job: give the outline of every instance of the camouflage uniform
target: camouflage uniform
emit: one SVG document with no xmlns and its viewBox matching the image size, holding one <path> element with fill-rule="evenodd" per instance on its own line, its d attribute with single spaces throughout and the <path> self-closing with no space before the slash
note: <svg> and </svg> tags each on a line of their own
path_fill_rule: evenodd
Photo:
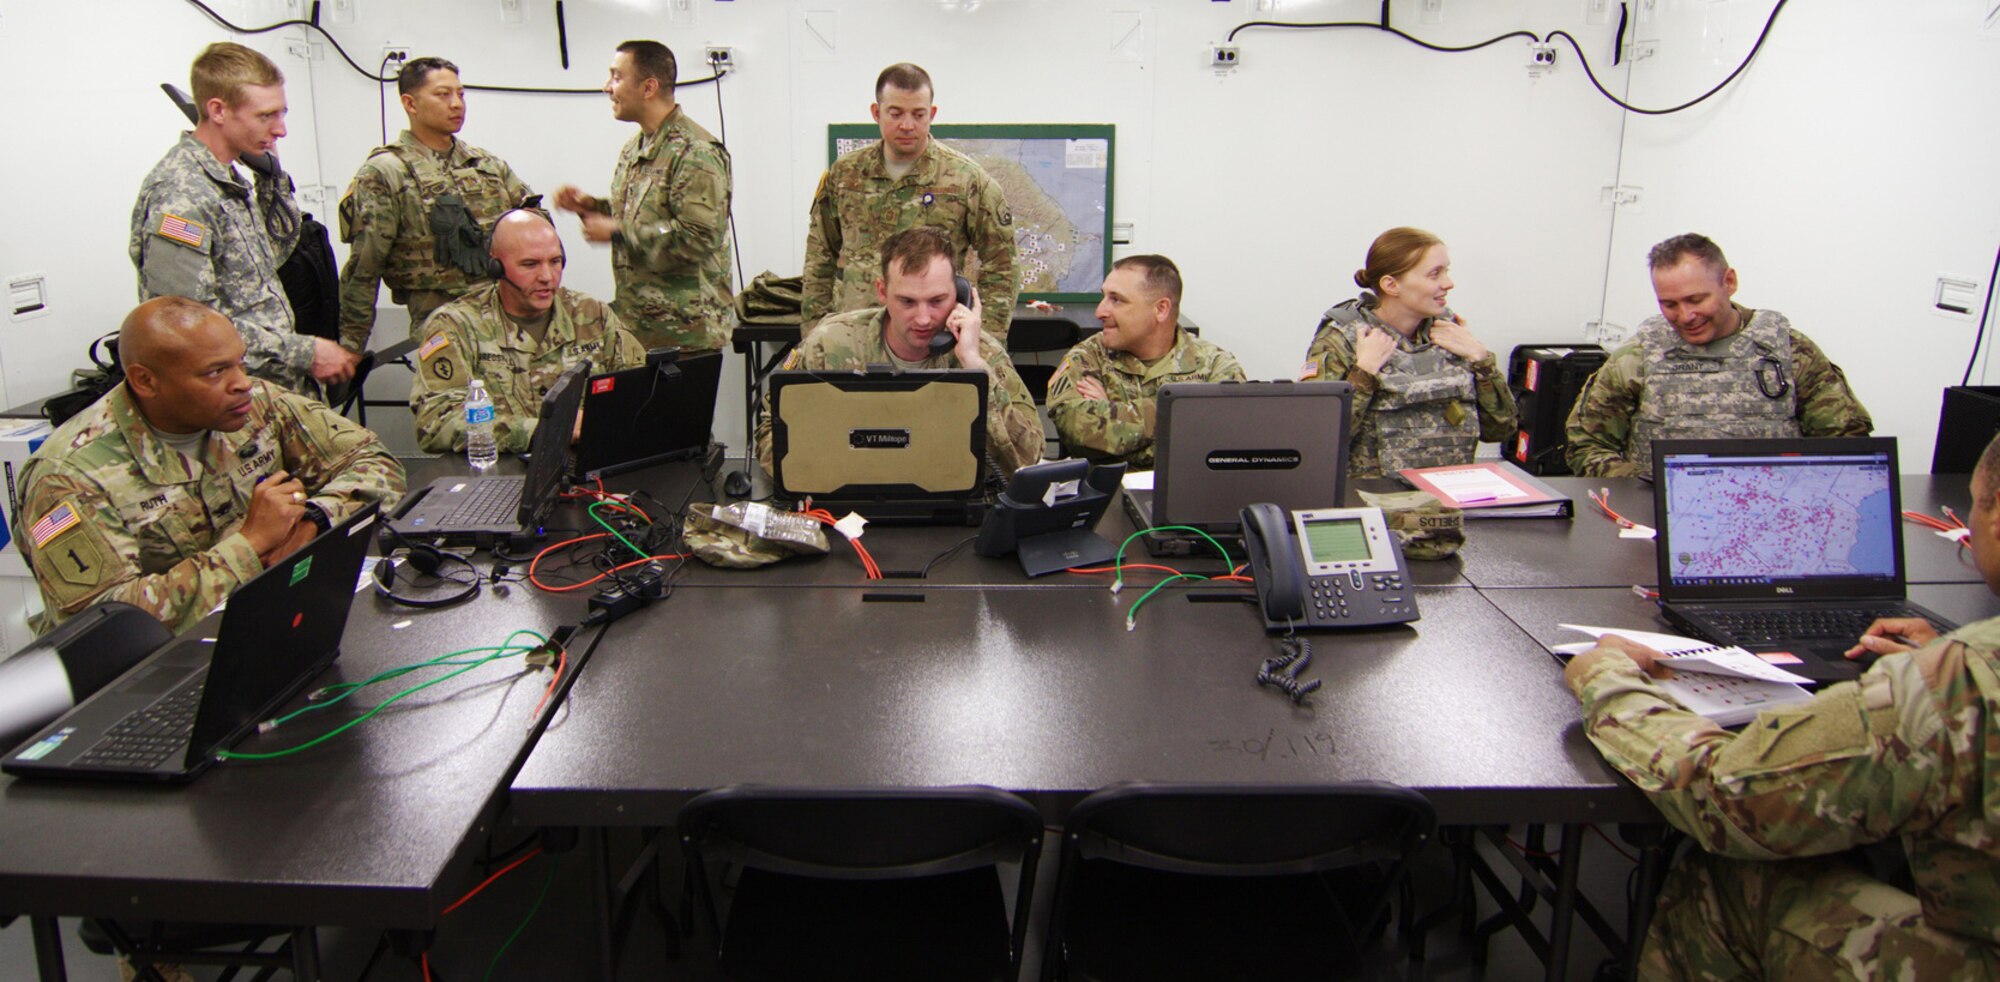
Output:
<svg viewBox="0 0 2000 982">
<path fill-rule="evenodd" d="M 1069 351 L 1051 378 L 1046 404 L 1065 455 L 1081 457 L 1097 463 L 1121 461 L 1136 469 L 1151 469 L 1154 464 L 1155 405 L 1160 387 L 1168 383 L 1244 381 L 1247 376 L 1233 354 L 1177 328 L 1175 345 L 1164 356 L 1149 365 L 1129 353 L 1105 349 L 1101 334 L 1084 340 Z M 1095 377 L 1105 389 L 1105 400 L 1086 399 L 1075 386 L 1085 376 Z"/>
<path fill-rule="evenodd" d="M 141 606 L 177 632 L 192 625 L 264 568 L 255 549 L 239 530 L 258 481 L 281 469 L 303 482 L 310 502 L 336 523 L 371 500 L 391 508 L 404 490 L 404 470 L 370 431 L 343 418 L 319 402 L 255 381 L 248 424 L 236 432 L 210 431 L 198 461 L 191 461 L 155 435 L 122 384 L 55 431 L 23 467 L 21 515 L 37 527 L 17 538 L 31 564 L 47 608 L 43 627 L 51 626 L 100 601 L 117 600 Z"/>
<path fill-rule="evenodd" d="M 340 343 L 355 352 L 366 349 L 375 321 L 379 282 L 387 281 L 393 301 L 409 309 L 411 337 L 423 336 L 422 323 L 435 308 L 488 280 L 483 273 L 471 273 L 441 257 L 433 228 L 433 211 L 441 195 L 454 195 L 483 232 L 491 229 L 501 215 L 537 197 L 503 159 L 455 138 L 448 152 L 433 151 L 405 129 L 395 144 L 375 148 L 352 180 L 339 205 L 340 238 L 351 247 L 340 277 Z"/>
<path fill-rule="evenodd" d="M 730 155 L 718 140 L 677 106 L 654 135 L 636 134 L 622 149 L 608 200 L 599 199 L 599 209 L 619 219 L 618 238 L 612 253 L 616 292 L 612 307 L 648 349 L 674 345 L 687 352 L 720 350 L 729 340 L 728 316 L 732 303 L 728 227 L 731 193 Z"/>
<path fill-rule="evenodd" d="M 897 181 L 889 177 L 881 141 L 839 157 L 823 175 L 811 206 L 805 262 L 802 315 L 807 330 L 826 316 L 878 304 L 873 285 L 880 274 L 881 246 L 896 233 L 915 226 L 934 227 L 949 239 L 962 268 L 971 269 L 966 257 L 977 253 L 976 285 L 984 311 L 982 329 L 1004 347 L 1018 289 L 1012 214 L 998 184 L 968 157 L 932 138 L 909 172 Z"/>
<path fill-rule="evenodd" d="M 245 366 L 252 375 L 276 381 L 300 392 L 318 392 L 310 374 L 315 338 L 295 333 L 295 316 L 277 272 L 297 244 L 300 216 L 289 175 L 255 178 L 255 186 L 245 182 L 188 131 L 181 139 L 145 177 L 131 216 L 129 254 L 139 274 L 139 300 L 166 295 L 184 296 L 209 306 L 233 321 L 246 346 Z M 272 225 L 290 232 L 274 238 Z"/>
<path fill-rule="evenodd" d="M 410 398 L 420 448 L 432 454 L 465 450 L 464 403 L 469 382 L 475 376 L 484 382 L 493 402 L 496 445 L 501 452 L 528 451 L 543 397 L 562 372 L 585 358 L 591 361 L 593 373 L 616 371 L 644 365 L 646 349 L 626 330 L 620 318 L 601 302 L 568 288 L 560 289 L 541 342 L 516 326 L 500 305 L 498 284 L 486 284 L 439 308 L 426 323 L 425 339 L 417 349 L 418 361 Z"/>
<path fill-rule="evenodd" d="M 1044 436 L 1032 398 L 1005 351 L 991 335 L 981 334 L 980 351 L 988 366 L 989 385 L 986 410 L 988 455 L 1004 477 L 1040 460 Z M 865 371 L 870 365 L 885 366 L 894 363 L 884 340 L 888 317 L 885 308 L 875 307 L 833 315 L 811 330 L 781 365 L 781 370 Z M 773 471 L 771 399 L 766 392 L 754 435 L 758 458 L 767 472 Z M 947 369 L 961 367 L 954 353 L 928 357 L 912 367 L 919 369 Z"/>
<path fill-rule="evenodd" d="M 1405 469 L 1470 463 L 1480 441 L 1501 441 L 1516 432 L 1519 422 L 1517 405 L 1493 354 L 1471 363 L 1430 342 L 1432 320 L 1426 318 L 1408 338 L 1377 319 L 1371 304 L 1357 298 L 1328 309 L 1309 347 L 1300 380 L 1347 381 L 1354 387 L 1349 469 L 1350 477 L 1380 477 Z M 1377 374 L 1356 367 L 1356 343 L 1364 325 L 1387 332 L 1398 339 L 1396 348 Z"/>
<path fill-rule="evenodd" d="M 1698 347 L 1687 344 L 1661 316 L 1646 319 L 1632 340 L 1615 350 L 1586 384 L 1567 420 L 1567 458 L 1570 468 L 1579 475 L 1615 477 L 1652 475 L 1651 439 L 1697 437 L 1868 436 L 1873 421 L 1850 389 L 1841 370 L 1777 311 L 1752 311 L 1736 305 L 1744 326 L 1732 335 Z M 1779 367 L 1789 375 L 1780 386 Z"/>
<path fill-rule="evenodd" d="M 1673 823 L 1708 851 L 1690 854 L 1669 878 L 1643 954 L 1642 978 L 1780 978 L 1992 979 L 2000 972 L 2000 842 L 1992 828 L 2000 807 L 2000 751 L 1988 715 L 2000 701 L 2000 618 L 1967 626 L 1912 653 L 1884 656 L 1859 681 L 1829 686 L 1808 704 L 1765 712 L 1735 735 L 1681 708 L 1620 653 L 1606 653 L 1574 680 L 1589 735 L 1611 765 L 1635 782 Z M 1837 858 L 1807 859 L 1900 837 L 1916 887 L 1915 897 L 1867 876 Z"/>
</svg>

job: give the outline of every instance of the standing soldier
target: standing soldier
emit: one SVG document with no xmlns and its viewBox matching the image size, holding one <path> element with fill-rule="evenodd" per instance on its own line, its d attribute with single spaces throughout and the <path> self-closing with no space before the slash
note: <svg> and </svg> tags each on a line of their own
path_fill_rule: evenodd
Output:
<svg viewBox="0 0 2000 982">
<path fill-rule="evenodd" d="M 638 123 L 641 129 L 622 149 L 608 199 L 590 196 L 567 184 L 556 190 L 556 206 L 580 215 L 586 240 L 611 243 L 616 293 L 611 307 L 647 348 L 675 346 L 686 352 L 719 351 L 728 341 L 731 253 L 727 237 L 731 190 L 730 157 L 720 141 L 689 117 L 675 101 L 676 61 L 670 49 L 654 40 L 627 41 L 617 48 L 604 91 L 610 98 L 616 120 Z"/>
<path fill-rule="evenodd" d="M 245 365 L 250 374 L 317 396 L 316 382 L 337 383 L 350 378 L 358 358 L 331 341 L 295 333 L 294 313 L 277 271 L 299 242 L 300 216 L 291 179 L 277 165 L 272 149 L 286 132 L 284 76 L 262 53 L 229 41 L 208 46 L 192 65 L 190 87 L 201 118 L 144 178 L 131 218 L 129 253 L 139 275 L 139 299 L 178 295 L 209 305 L 234 324 L 246 348 Z M 256 169 L 255 183 L 238 162 L 240 157 Z"/>
<path fill-rule="evenodd" d="M 871 114 L 880 127 L 882 140 L 838 158 L 824 173 L 811 206 L 803 283 L 802 324 L 808 332 L 824 316 L 868 307 L 876 303 L 874 286 L 883 244 L 896 233 L 917 226 L 935 227 L 951 241 L 955 265 L 970 268 L 969 257 L 978 256 L 977 286 L 984 303 L 983 330 L 1004 345 L 1018 288 L 1011 211 L 997 183 L 967 156 L 931 140 L 930 127 L 936 113 L 930 76 L 920 66 L 899 62 L 879 74 Z"/>
<path fill-rule="evenodd" d="M 509 208 L 537 206 L 539 199 L 503 159 L 455 138 L 464 123 L 466 107 L 457 65 L 440 57 L 420 57 L 405 64 L 396 81 L 409 124 L 396 143 L 374 149 L 354 177 L 339 207 L 340 237 L 351 249 L 341 273 L 341 345 L 356 354 L 366 348 L 374 325 L 379 282 L 387 280 L 393 300 L 409 310 L 411 338 L 423 337 L 422 324 L 433 310 L 487 280 L 487 231 Z"/>
</svg>

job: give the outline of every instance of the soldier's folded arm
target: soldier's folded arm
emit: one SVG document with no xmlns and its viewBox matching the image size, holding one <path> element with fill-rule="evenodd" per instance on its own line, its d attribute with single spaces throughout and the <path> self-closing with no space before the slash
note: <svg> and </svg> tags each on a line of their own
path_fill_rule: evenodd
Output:
<svg viewBox="0 0 2000 982">
<path fill-rule="evenodd" d="M 1852 390 L 1841 369 L 1829 360 L 1820 348 L 1802 333 L 1791 330 L 1793 370 L 1798 392 L 1798 414 L 1802 435 L 1810 437 L 1869 436 L 1872 432 L 1872 418 Z"/>
<path fill-rule="evenodd" d="M 1581 476 L 1612 477 L 1639 476 L 1637 467 L 1628 457 L 1632 420 L 1638 409 L 1639 383 L 1629 376 L 1627 362 L 1637 362 L 1636 348 L 1630 358 L 1621 359 L 1617 351 L 1588 379 L 1566 422 L 1566 459 L 1572 471 Z"/>
<path fill-rule="evenodd" d="M 369 429 L 355 424 L 320 402 L 284 395 L 273 399 L 286 470 L 306 486 L 310 501 L 336 522 L 370 502 L 379 502 L 385 510 L 393 508 L 405 489 L 405 470 Z"/>
<path fill-rule="evenodd" d="M 698 143 L 689 149 L 670 174 L 664 202 L 656 209 L 660 218 L 652 221 L 620 220 L 620 230 L 628 248 L 642 266 L 657 271 L 674 271 L 707 261 L 723 248 L 727 235 L 727 212 L 730 190 L 728 166 L 711 145 Z"/>
<path fill-rule="evenodd" d="M 184 558 L 160 573 L 144 574 L 138 564 L 139 545 L 101 486 L 61 464 L 34 474 L 21 513 L 35 524 L 56 517 L 55 529 L 39 548 L 23 541 L 46 605 L 63 619 L 99 602 L 114 600 L 135 604 L 177 630 L 192 624 L 239 586 L 264 569 L 256 549 L 240 531 L 231 532 L 206 550 Z"/>
<path fill-rule="evenodd" d="M 1072 357 L 1066 359 L 1050 389 L 1047 399 L 1048 413 L 1064 448 L 1085 450 L 1085 456 L 1094 460 L 1122 457 L 1136 450 L 1142 441 L 1141 421 L 1130 407 L 1114 407 L 1109 401 L 1084 397 L 1075 387 L 1074 376 L 1091 370 L 1080 360 Z"/>
</svg>

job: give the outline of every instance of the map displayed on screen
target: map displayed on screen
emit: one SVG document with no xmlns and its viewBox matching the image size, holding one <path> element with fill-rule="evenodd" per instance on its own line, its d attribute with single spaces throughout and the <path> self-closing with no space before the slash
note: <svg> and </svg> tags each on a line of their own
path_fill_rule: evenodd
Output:
<svg viewBox="0 0 2000 982">
<path fill-rule="evenodd" d="M 1894 479 L 1885 463 L 1857 457 L 1851 461 L 1803 463 L 1720 461 L 1669 464 L 1667 496 L 1672 576 L 1681 582 L 1754 577 L 1777 580 L 1830 576 L 1890 577 L 1894 575 L 1894 535 L 1898 534 L 1888 482 Z"/>
<path fill-rule="evenodd" d="M 933 128 L 934 138 L 975 160 L 999 184 L 1013 214 L 1021 298 L 1096 295 L 1107 270 L 1111 213 L 1113 127 L 1106 125 L 942 125 Z M 867 146 L 880 136 L 874 127 L 842 124 L 830 127 L 832 150 L 835 157 Z"/>
</svg>

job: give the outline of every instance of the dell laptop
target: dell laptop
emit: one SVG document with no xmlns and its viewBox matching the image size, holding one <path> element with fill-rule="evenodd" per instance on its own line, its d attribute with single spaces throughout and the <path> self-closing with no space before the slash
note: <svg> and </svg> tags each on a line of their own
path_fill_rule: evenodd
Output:
<svg viewBox="0 0 2000 982">
<path fill-rule="evenodd" d="M 1906 599 L 1897 448 L 1893 437 L 1777 439 L 1656 440 L 1653 447 L 1657 558 L 1661 607 L 1667 619 L 1685 633 L 1716 644 L 1739 646 L 1816 682 L 1855 678 L 1862 666 L 1843 657 L 1870 623 L 1882 617 L 1922 617 L 1944 632 L 1956 625 Z"/>
<path fill-rule="evenodd" d="M 387 524 L 404 539 L 441 544 L 485 548 L 514 536 L 535 534 L 544 525 L 570 471 L 569 448 L 584 394 L 583 378 L 590 373 L 587 359 L 562 373 L 542 399 L 525 476 L 505 475 L 441 477 L 408 496 Z"/>
<path fill-rule="evenodd" d="M 1157 403 L 1154 483 L 1151 490 L 1126 488 L 1124 496 L 1126 511 L 1137 528 L 1145 531 L 1146 548 L 1154 556 L 1187 556 L 1214 552 L 1203 535 L 1172 526 L 1197 528 L 1240 556 L 1240 512 L 1251 503 L 1270 502 L 1287 511 L 1341 506 L 1344 502 L 1352 391 L 1347 382 L 1276 382 L 1171 383 L 1161 388 Z"/>
<path fill-rule="evenodd" d="M 599 478 L 704 453 L 712 440 L 712 427 L 723 357 L 718 351 L 684 356 L 674 348 L 649 352 L 645 366 L 590 377 L 585 388 L 581 434 L 576 447 L 575 473 L 586 478 Z"/>
<path fill-rule="evenodd" d="M 234 591 L 226 601 L 216 636 L 202 637 L 200 627 L 165 646 L 0 759 L 0 770 L 22 777 L 71 777 L 142 782 L 188 781 L 214 761 L 216 751 L 229 748 L 335 661 L 378 513 L 371 503 Z"/>
<path fill-rule="evenodd" d="M 986 410 L 989 379 L 985 371 L 954 370 L 782 371 L 770 375 L 773 475 L 778 494 L 793 499 L 806 498 L 837 513 L 853 511 L 872 521 L 909 524 L 977 524 L 983 512 L 986 447 Z"/>
</svg>

